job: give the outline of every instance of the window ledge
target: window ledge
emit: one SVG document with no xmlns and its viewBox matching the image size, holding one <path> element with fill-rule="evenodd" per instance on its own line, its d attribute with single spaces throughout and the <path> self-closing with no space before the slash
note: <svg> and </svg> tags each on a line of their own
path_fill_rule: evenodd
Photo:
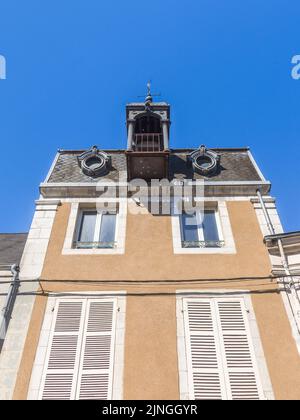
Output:
<svg viewBox="0 0 300 420">
<path fill-rule="evenodd" d="M 227 247 L 223 246 L 225 247 L 219 247 L 199 248 L 192 248 L 174 247 L 173 251 L 175 255 L 176 254 L 236 254 L 236 249 L 233 247 Z"/>
<path fill-rule="evenodd" d="M 62 251 L 62 255 L 120 255 L 125 253 L 125 249 L 120 247 L 115 247 L 117 248 L 91 248 L 85 249 L 87 248 L 69 249 L 63 249 Z"/>
</svg>

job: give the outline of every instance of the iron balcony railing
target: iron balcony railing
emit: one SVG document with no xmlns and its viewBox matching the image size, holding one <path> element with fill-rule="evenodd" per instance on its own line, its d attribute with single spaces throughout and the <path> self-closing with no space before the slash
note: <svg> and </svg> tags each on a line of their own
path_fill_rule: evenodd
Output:
<svg viewBox="0 0 300 420">
<path fill-rule="evenodd" d="M 75 241 L 74 244 L 74 248 L 79 249 L 111 249 L 115 248 L 116 244 L 116 242 L 89 242 Z"/>
<path fill-rule="evenodd" d="M 142 152 L 158 152 L 163 151 L 163 135 L 158 133 L 143 133 L 141 134 L 135 134 L 134 136 L 133 151 Z"/>
<path fill-rule="evenodd" d="M 182 247 L 185 248 L 219 248 L 224 247 L 225 243 L 225 241 L 219 241 L 221 240 L 215 241 L 211 241 L 182 241 Z"/>
</svg>

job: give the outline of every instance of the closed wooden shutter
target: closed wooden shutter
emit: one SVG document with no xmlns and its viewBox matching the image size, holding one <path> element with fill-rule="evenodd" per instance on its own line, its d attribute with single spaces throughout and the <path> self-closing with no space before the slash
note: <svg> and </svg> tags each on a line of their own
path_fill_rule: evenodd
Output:
<svg viewBox="0 0 300 420">
<path fill-rule="evenodd" d="M 54 323 L 50 337 L 49 345 L 46 359 L 46 363 L 42 380 L 42 385 L 39 398 L 45 400 L 67 400 L 74 399 L 75 395 L 81 345 L 81 339 L 83 331 L 84 316 L 86 301 L 78 299 L 76 300 L 61 300 L 57 301 L 54 311 Z"/>
<path fill-rule="evenodd" d="M 86 320 L 85 324 L 82 351 L 82 355 L 79 370 L 79 377 L 77 391 L 77 399 L 89 399 L 104 400 L 111 399 L 112 395 L 112 383 L 115 334 L 115 315 L 116 317 L 115 302 L 112 300 L 90 300 L 88 303 Z"/>
<path fill-rule="evenodd" d="M 214 313 L 213 302 L 209 299 L 184 299 L 185 328 L 187 348 L 187 354 L 189 370 L 190 389 L 191 399 L 217 400 L 226 399 L 226 392 L 222 369 L 222 362 L 220 353 L 217 326 L 214 317 Z"/>
<path fill-rule="evenodd" d="M 215 302 L 219 328 L 225 377 L 227 383 L 228 395 L 228 399 L 239 400 L 254 400 L 265 399 L 259 378 L 259 374 L 255 357 L 245 304 L 243 299 L 220 299 Z"/>
<path fill-rule="evenodd" d="M 263 391 L 261 386 L 252 343 L 244 300 L 239 298 L 228 299 L 210 298 L 206 299 L 198 298 L 183 298 L 183 304 L 189 381 L 190 395 L 192 399 L 264 399 Z"/>
<path fill-rule="evenodd" d="M 112 398 L 113 363 L 114 357 L 116 312 L 116 301 L 112 299 L 79 299 L 59 299 L 56 303 L 52 328 L 50 336 L 39 398 L 45 400 L 101 399 L 105 400 Z"/>
</svg>

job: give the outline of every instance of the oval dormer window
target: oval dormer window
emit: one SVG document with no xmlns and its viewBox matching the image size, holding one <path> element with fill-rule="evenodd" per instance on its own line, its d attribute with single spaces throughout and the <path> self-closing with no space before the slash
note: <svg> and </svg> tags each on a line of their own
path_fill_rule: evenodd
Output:
<svg viewBox="0 0 300 420">
<path fill-rule="evenodd" d="M 200 148 L 194 151 L 189 155 L 188 160 L 192 164 L 194 171 L 201 174 L 206 176 L 214 174 L 218 170 L 219 166 L 219 162 L 220 158 L 218 154 L 213 151 L 208 149 L 203 145 Z"/>
<path fill-rule="evenodd" d="M 108 166 L 110 162 L 110 158 L 107 154 L 103 152 L 98 150 L 95 145 L 92 149 L 84 153 L 78 157 L 78 161 L 84 174 L 94 177 L 103 175 L 108 172 Z"/>
<path fill-rule="evenodd" d="M 84 162 L 85 165 L 89 170 L 96 171 L 98 170 L 103 166 L 104 160 L 102 157 L 98 156 L 94 156 L 89 158 Z"/>
<path fill-rule="evenodd" d="M 197 158 L 195 163 L 199 168 L 203 170 L 207 170 L 213 163 L 212 159 L 206 156 L 201 156 Z"/>
</svg>

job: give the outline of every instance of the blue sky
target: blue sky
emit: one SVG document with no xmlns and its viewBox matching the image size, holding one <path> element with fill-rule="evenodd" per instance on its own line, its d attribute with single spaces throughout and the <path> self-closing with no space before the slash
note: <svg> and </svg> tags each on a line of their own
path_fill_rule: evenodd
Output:
<svg viewBox="0 0 300 420">
<path fill-rule="evenodd" d="M 0 54 L 5 56 L 7 64 L 7 80 L 0 80 L 0 122 L 1 156 L 0 175 L 1 189 L 0 232 L 28 231 L 34 208 L 34 199 L 38 198 L 38 185 L 44 179 L 58 148 L 87 148 L 96 143 L 101 148 L 123 148 L 126 144 L 125 119 L 125 105 L 145 92 L 147 79 L 152 79 L 153 89 L 162 93 L 161 99 L 170 102 L 172 110 L 171 147 L 196 147 L 203 143 L 210 147 L 228 147 L 249 146 L 267 179 L 273 182 L 272 192 L 278 199 L 278 206 L 285 230 L 300 230 L 300 196 L 299 191 L 300 81 L 291 78 L 291 58 L 300 52 L 300 0 L 187 0 L 180 2 L 165 0 L 139 1 L 59 0 L 0 0 Z"/>
</svg>

